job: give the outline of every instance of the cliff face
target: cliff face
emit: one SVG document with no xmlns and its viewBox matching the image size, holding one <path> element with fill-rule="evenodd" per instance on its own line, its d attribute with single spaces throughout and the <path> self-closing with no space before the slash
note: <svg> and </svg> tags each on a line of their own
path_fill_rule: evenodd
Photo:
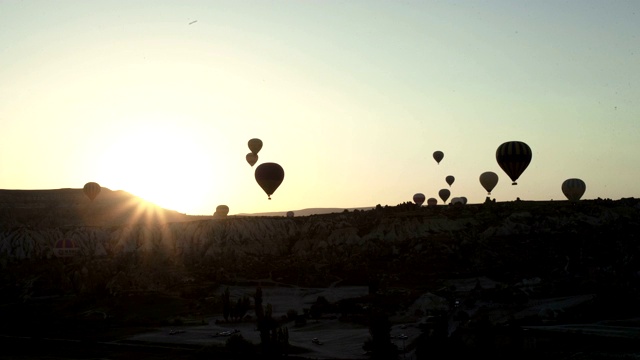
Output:
<svg viewBox="0 0 640 360">
<path fill-rule="evenodd" d="M 126 209 L 131 200 L 129 196 L 120 199 L 114 194 L 105 216 L 99 209 L 88 210 L 96 223 L 102 220 L 103 226 L 87 226 L 75 206 L 69 211 L 41 211 L 20 203 L 12 208 L 6 196 L 0 199 L 3 220 L 0 232 L 0 264 L 5 271 L 2 287 L 10 293 L 44 294 L 62 290 L 114 292 L 132 290 L 164 290 L 186 282 L 264 279 L 302 285 L 324 286 L 336 281 L 365 284 L 373 278 L 384 278 L 387 283 L 424 284 L 437 278 L 463 276 L 490 276 L 513 282 L 535 277 L 543 278 L 577 276 L 587 282 L 615 276 L 632 281 L 640 269 L 640 251 L 637 238 L 640 227 L 640 210 L 636 199 L 613 201 L 592 200 L 573 204 L 565 202 L 522 202 L 416 208 L 407 204 L 370 210 L 301 217 L 233 217 L 189 221 L 189 217 L 175 217 L 185 221 L 166 221 L 172 217 L 155 209 L 153 214 L 128 223 L 116 221 L 129 213 L 122 211 L 115 217 L 113 209 Z M 57 257 L 56 242 L 70 238 L 76 246 L 68 257 Z"/>
</svg>

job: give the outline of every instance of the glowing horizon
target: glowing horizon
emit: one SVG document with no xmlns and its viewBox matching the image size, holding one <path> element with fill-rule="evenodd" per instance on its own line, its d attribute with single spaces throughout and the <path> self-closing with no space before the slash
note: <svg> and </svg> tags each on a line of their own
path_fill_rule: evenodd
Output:
<svg viewBox="0 0 640 360">
<path fill-rule="evenodd" d="M 192 215 L 211 215 L 219 204 L 229 205 L 230 214 L 284 211 L 309 208 L 342 208 L 391 206 L 410 201 L 416 192 L 438 199 L 439 189 L 450 188 L 452 197 L 466 196 L 469 203 L 482 203 L 487 195 L 478 180 L 484 171 L 494 171 L 500 178 L 491 196 L 499 201 L 565 199 L 560 186 L 566 178 L 581 178 L 587 185 L 582 199 L 640 197 L 637 179 L 640 172 L 640 65 L 636 34 L 640 33 L 640 2 L 516 3 L 507 1 L 443 3 L 430 1 L 397 3 L 384 1 L 324 2 L 200 1 L 81 2 L 64 0 L 55 2 L 0 2 L 0 116 L 3 138 L 0 142 L 0 189 L 39 189 L 78 188 L 90 180 L 113 190 L 124 190 L 165 208 Z M 526 142 L 533 150 L 532 162 L 514 186 L 496 162 L 495 151 L 501 143 L 514 140 Z M 276 162 L 284 168 L 285 179 L 269 201 L 254 179 L 254 169 L 262 162 Z M 248 139 L 259 138 L 265 143 L 253 168 L 245 161 Z M 440 165 L 431 156 L 437 149 L 445 153 Z M 446 175 L 456 176 L 451 186 L 445 182 Z"/>
</svg>

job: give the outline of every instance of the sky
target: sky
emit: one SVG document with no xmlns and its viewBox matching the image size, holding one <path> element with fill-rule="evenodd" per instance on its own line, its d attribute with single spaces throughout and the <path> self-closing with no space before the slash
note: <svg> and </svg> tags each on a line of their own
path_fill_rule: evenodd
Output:
<svg viewBox="0 0 640 360">
<path fill-rule="evenodd" d="M 490 197 L 497 201 L 566 199 L 560 188 L 564 179 L 581 178 L 588 186 L 582 199 L 640 197 L 640 1 L 524 1 L 228 0 L 156 0 L 98 1 L 0 0 L 0 189 L 40 189 L 81 188 L 91 180 L 110 190 L 124 190 L 168 209 L 192 215 L 211 215 L 221 203 L 230 207 L 229 215 L 323 207 L 353 208 L 411 202 L 416 192 L 439 200 L 438 190 L 448 188 L 452 197 L 466 197 L 469 203 L 482 203 L 488 194 L 478 181 L 481 173 L 493 170 L 500 178 Z M 506 141 L 523 141 L 532 148 L 532 161 L 514 185 L 495 160 L 496 148 Z M 269 200 L 254 178 L 254 170 L 265 161 L 279 163 L 285 171 L 285 179 Z M 245 159 L 250 138 L 264 141 L 253 168 Z M 442 150 L 445 158 L 438 164 L 431 154 Z M 451 187 L 445 180 L 447 174 L 456 177 Z"/>
</svg>

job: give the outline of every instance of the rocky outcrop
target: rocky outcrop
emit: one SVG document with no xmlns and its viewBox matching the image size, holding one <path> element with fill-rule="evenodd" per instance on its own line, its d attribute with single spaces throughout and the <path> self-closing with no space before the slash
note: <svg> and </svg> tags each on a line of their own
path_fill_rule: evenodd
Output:
<svg viewBox="0 0 640 360">
<path fill-rule="evenodd" d="M 45 223 L 36 212 L 31 217 L 15 215 L 10 196 L 5 195 L 2 199 L 3 221 L 0 230 L 0 263 L 5 270 L 27 264 L 42 278 L 50 278 L 52 272 L 72 270 L 71 279 L 93 281 L 92 288 L 118 285 L 121 290 L 127 287 L 170 287 L 185 279 L 225 280 L 247 278 L 275 278 L 301 284 L 327 284 L 340 279 L 363 284 L 383 274 L 388 282 L 424 283 L 435 277 L 461 276 L 467 274 L 497 276 L 505 280 L 582 275 L 591 280 L 614 273 L 636 274 L 640 269 L 636 230 L 640 227 L 640 211 L 634 198 L 615 201 L 583 201 L 577 204 L 562 202 L 527 202 L 411 208 L 404 206 L 300 217 L 254 217 L 198 218 L 180 217 L 180 221 L 171 221 L 169 216 L 139 217 L 117 222 L 122 216 L 106 215 L 96 212 L 93 217 L 103 222 L 99 227 L 83 224 L 75 209 L 67 213 L 58 211 Z M 56 242 L 70 238 L 78 249 L 69 257 L 56 257 Z M 114 200 L 104 208 L 109 215 L 129 206 L 131 199 Z M 5 287 L 21 286 L 19 277 L 5 278 Z M 121 278 L 139 279 L 128 285 Z M 62 203 L 64 197 L 51 197 Z M 34 204 L 42 205 L 40 196 Z"/>
</svg>

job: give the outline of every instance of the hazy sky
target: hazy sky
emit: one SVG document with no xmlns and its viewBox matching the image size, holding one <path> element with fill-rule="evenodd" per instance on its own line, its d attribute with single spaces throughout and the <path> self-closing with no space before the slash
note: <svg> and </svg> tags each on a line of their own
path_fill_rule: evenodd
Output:
<svg viewBox="0 0 640 360">
<path fill-rule="evenodd" d="M 501 179 L 491 195 L 498 201 L 566 199 L 560 190 L 563 180 L 578 177 L 588 185 L 583 199 L 640 197 L 640 1 L 626 1 L 426 1 L 268 1 L 210 0 L 132 1 L 0 1 L 0 189 L 81 188 L 89 180 L 113 190 L 125 190 L 167 208 L 190 214 L 213 214 L 217 205 L 228 204 L 230 213 L 282 211 L 316 207 L 360 207 L 406 203 L 418 192 L 438 199 L 438 190 L 449 187 L 452 197 L 465 196 L 471 204 L 484 201 L 486 194 L 478 179 L 481 172 L 495 171 Z M 533 150 L 533 160 L 514 187 L 498 165 L 494 154 L 501 143 L 514 140 L 526 142 Z M 263 162 L 277 162 L 285 169 L 285 179 L 270 201 L 254 179 L 254 169 Z M 245 161 L 250 138 L 259 138 L 265 143 L 253 168 Z M 438 149 L 446 155 L 438 165 L 431 154 Z M 447 174 L 456 177 L 451 187 L 444 181 Z"/>
</svg>

